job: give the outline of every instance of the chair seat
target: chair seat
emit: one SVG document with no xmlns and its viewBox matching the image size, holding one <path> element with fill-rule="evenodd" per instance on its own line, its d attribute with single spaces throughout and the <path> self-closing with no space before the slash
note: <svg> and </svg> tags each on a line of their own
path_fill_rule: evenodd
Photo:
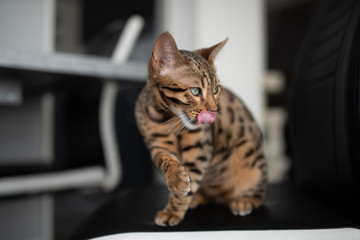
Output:
<svg viewBox="0 0 360 240">
<path fill-rule="evenodd" d="M 309 195 L 286 184 L 273 184 L 268 186 L 268 196 L 265 204 L 250 215 L 245 217 L 238 217 L 232 216 L 227 206 L 211 204 L 205 205 L 193 210 L 189 210 L 184 220 L 179 226 L 173 227 L 159 227 L 154 224 L 154 215 L 165 206 L 168 198 L 168 191 L 165 186 L 154 185 L 126 188 L 115 193 L 113 198 L 103 206 L 91 217 L 88 220 L 83 227 L 76 232 L 73 239 L 86 239 L 115 234 L 128 233 L 155 232 L 162 233 L 166 232 L 221 231 L 243 231 L 266 230 L 295 230 L 353 228 L 358 228 L 354 221 L 345 217 L 341 212 L 317 200 Z M 357 236 L 360 236 L 360 230 L 356 229 Z"/>
</svg>

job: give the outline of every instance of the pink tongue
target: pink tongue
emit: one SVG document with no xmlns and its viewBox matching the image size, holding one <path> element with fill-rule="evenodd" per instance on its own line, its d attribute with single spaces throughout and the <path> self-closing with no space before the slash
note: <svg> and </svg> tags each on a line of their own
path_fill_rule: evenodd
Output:
<svg viewBox="0 0 360 240">
<path fill-rule="evenodd" d="M 207 111 L 203 111 L 199 113 L 197 117 L 197 123 L 200 124 L 205 124 L 214 122 L 215 118 L 216 118 L 216 114 L 213 112 Z"/>
</svg>

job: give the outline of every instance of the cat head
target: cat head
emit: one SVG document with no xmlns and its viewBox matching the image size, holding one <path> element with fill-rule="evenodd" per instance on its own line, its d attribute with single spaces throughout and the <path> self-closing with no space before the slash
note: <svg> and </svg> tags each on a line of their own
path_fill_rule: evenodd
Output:
<svg viewBox="0 0 360 240">
<path fill-rule="evenodd" d="M 206 124 L 211 123 L 215 120 L 218 109 L 218 102 L 221 89 L 214 65 L 214 59 L 227 41 L 227 39 L 211 47 L 197 50 L 192 52 L 178 49 L 176 42 L 169 32 L 165 32 L 159 36 L 154 45 L 152 57 L 149 63 L 149 80 L 153 87 L 157 100 L 161 106 L 169 110 L 180 118 L 185 126 L 190 129 L 196 129 L 202 124 Z"/>
</svg>

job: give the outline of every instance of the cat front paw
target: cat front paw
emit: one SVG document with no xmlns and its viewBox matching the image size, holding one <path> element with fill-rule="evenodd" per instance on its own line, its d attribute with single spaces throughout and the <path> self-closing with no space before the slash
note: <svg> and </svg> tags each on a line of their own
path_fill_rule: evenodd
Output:
<svg viewBox="0 0 360 240">
<path fill-rule="evenodd" d="M 170 191 L 176 195 L 181 196 L 186 196 L 187 194 L 190 190 L 191 185 L 190 178 L 189 174 L 185 171 L 184 167 L 180 165 L 174 165 L 176 166 L 169 167 L 169 168 L 166 175 L 166 179 L 167 185 Z"/>
<path fill-rule="evenodd" d="M 183 219 L 184 218 L 180 216 L 174 212 L 169 211 L 165 210 L 162 210 L 157 213 L 154 220 L 156 225 L 165 227 L 168 226 L 175 226 L 179 224 Z"/>
</svg>

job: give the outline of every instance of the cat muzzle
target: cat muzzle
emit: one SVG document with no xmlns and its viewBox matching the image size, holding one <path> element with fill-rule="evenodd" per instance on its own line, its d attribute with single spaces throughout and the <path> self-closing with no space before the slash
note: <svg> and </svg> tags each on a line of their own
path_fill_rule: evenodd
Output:
<svg viewBox="0 0 360 240">
<path fill-rule="evenodd" d="M 197 124 L 209 124 L 213 122 L 214 122 L 215 118 L 216 118 L 216 114 L 215 112 L 207 111 L 203 111 L 199 113 L 197 117 Z"/>
</svg>

